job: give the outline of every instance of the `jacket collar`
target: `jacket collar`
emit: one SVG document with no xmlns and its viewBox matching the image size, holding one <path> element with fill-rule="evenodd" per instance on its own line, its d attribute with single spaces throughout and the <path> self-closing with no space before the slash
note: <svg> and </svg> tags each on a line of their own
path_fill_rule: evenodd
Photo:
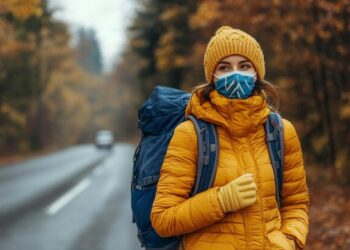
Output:
<svg viewBox="0 0 350 250">
<path fill-rule="evenodd" d="M 210 97 L 211 102 L 207 101 L 201 104 L 199 97 L 195 94 L 192 95 L 186 109 L 186 115 L 192 114 L 198 118 L 226 128 L 227 128 L 232 136 L 241 137 L 246 136 L 250 133 L 256 132 L 258 128 L 264 124 L 271 110 L 268 108 L 266 100 L 260 96 L 256 95 L 250 97 L 246 99 L 229 99 L 221 95 L 215 90 L 211 92 Z"/>
</svg>

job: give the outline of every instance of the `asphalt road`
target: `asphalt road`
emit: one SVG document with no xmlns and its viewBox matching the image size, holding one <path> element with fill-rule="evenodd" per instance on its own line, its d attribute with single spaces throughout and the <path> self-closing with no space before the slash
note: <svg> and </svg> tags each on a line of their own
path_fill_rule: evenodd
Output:
<svg viewBox="0 0 350 250">
<path fill-rule="evenodd" d="M 0 167 L 0 250 L 118 250 L 136 250 L 141 249 L 136 236 L 136 226 L 131 223 L 130 196 L 130 184 L 134 146 L 127 144 L 116 144 L 112 152 L 100 151 L 89 145 L 78 146 L 13 166 Z"/>
</svg>

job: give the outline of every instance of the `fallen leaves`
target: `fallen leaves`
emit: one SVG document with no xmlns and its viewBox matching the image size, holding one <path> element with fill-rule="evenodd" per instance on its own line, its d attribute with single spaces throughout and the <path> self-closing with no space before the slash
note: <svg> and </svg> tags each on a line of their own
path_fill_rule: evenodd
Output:
<svg viewBox="0 0 350 250">
<path fill-rule="evenodd" d="M 311 201 L 311 205 L 309 214 L 310 218 L 310 227 L 307 246 L 305 249 L 312 250 L 310 249 L 320 250 L 324 249 L 331 250 L 350 250 L 350 186 L 343 186 L 335 184 L 312 183 L 309 186 Z"/>
</svg>

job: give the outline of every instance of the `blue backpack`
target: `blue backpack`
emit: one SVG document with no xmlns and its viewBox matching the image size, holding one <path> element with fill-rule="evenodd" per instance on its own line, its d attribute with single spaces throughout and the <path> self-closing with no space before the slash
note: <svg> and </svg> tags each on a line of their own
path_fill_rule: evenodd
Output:
<svg viewBox="0 0 350 250">
<path fill-rule="evenodd" d="M 182 237 L 160 237 L 153 228 L 150 221 L 150 215 L 155 195 L 161 167 L 171 138 L 177 125 L 186 120 L 185 115 L 185 109 L 190 98 L 190 94 L 179 90 L 167 87 L 156 86 L 148 100 L 143 104 L 139 110 L 139 127 L 142 133 L 141 141 L 135 151 L 133 171 L 131 187 L 131 205 L 133 217 L 133 222 L 136 223 L 138 231 L 138 238 L 141 242 L 141 246 L 147 249 L 168 250 L 177 250 Z M 191 194 L 192 196 L 206 190 L 212 186 L 216 175 L 219 145 L 216 129 L 214 125 L 190 115 L 188 118 L 192 121 L 196 130 L 198 147 L 197 172 L 195 184 Z M 283 132 L 282 119 L 278 113 L 271 112 L 269 118 L 265 124 L 266 139 L 275 176 L 276 190 L 276 200 L 280 206 L 280 192 L 282 188 L 283 162 Z"/>
</svg>

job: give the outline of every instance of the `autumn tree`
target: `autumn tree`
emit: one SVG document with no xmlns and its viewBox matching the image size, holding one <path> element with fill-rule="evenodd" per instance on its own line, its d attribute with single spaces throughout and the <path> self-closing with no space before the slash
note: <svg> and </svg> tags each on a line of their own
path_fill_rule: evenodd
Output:
<svg viewBox="0 0 350 250">
<path fill-rule="evenodd" d="M 21 1 L 15 1 L 5 0 L 0 2 L 0 93 L 0 132 L 1 134 L 0 147 L 5 149 L 4 151 L 20 148 L 24 149 L 27 148 L 24 138 L 27 138 L 28 113 L 30 113 L 29 103 L 35 91 L 37 80 L 37 68 L 33 66 L 33 56 L 36 44 L 36 40 L 34 36 L 27 37 L 25 30 L 32 29 L 30 24 L 41 18 L 43 11 L 41 3 L 37 0 Z M 20 70 L 23 74 L 18 74 Z"/>
<path fill-rule="evenodd" d="M 105 81 L 103 77 L 92 74 L 79 65 L 76 48 L 70 46 L 71 36 L 65 23 L 53 19 L 53 10 L 49 9 L 46 1 L 16 1 L 11 1 L 1 1 L 0 6 L 0 151 L 2 155 L 7 154 L 25 152 L 53 147 L 61 147 L 77 143 L 92 142 L 93 135 L 98 128 L 112 127 L 105 113 L 97 114 L 101 111 L 98 107 L 109 107 L 103 95 L 104 91 Z M 94 46 L 98 47 L 97 41 L 94 39 Z"/>
</svg>

